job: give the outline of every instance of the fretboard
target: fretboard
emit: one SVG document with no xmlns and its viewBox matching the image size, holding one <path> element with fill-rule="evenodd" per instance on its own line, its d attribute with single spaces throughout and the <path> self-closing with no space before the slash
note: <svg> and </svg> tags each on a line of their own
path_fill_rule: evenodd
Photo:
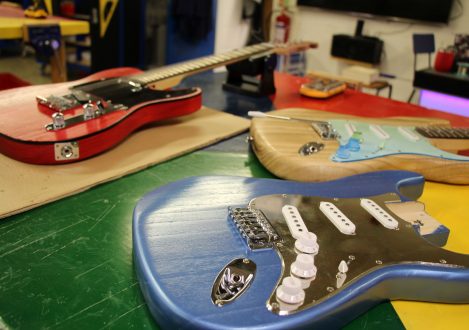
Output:
<svg viewBox="0 0 469 330">
<path fill-rule="evenodd" d="M 435 127 L 416 127 L 416 131 L 423 136 L 427 138 L 442 139 L 469 139 L 469 128 L 457 128 Z"/>
<path fill-rule="evenodd" d="M 150 84 L 162 80 L 181 75 L 187 75 L 196 73 L 213 68 L 225 65 L 249 58 L 253 56 L 271 52 L 275 48 L 271 43 L 263 43 L 250 46 L 244 48 L 231 51 L 223 54 L 208 56 L 193 60 L 183 62 L 155 69 L 133 76 L 131 80 L 136 80 L 144 85 Z"/>
</svg>

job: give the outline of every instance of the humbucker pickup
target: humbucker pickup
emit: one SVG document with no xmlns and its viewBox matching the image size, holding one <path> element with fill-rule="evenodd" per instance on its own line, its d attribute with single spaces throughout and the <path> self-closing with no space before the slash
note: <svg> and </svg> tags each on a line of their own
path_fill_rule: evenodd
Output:
<svg viewBox="0 0 469 330">
<path fill-rule="evenodd" d="M 248 208 L 233 208 L 229 207 L 229 217 L 232 221 L 250 249 L 253 250 L 269 248 L 273 247 L 274 243 L 281 241 L 281 238 L 260 210 L 252 210 Z"/>
</svg>

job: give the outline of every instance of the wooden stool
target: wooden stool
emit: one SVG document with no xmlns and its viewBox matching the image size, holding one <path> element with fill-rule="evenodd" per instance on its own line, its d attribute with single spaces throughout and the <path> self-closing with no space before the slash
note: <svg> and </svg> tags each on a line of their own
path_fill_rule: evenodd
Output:
<svg viewBox="0 0 469 330">
<path fill-rule="evenodd" d="M 376 90 L 376 95 L 379 96 L 381 91 L 382 90 L 387 88 L 388 90 L 388 98 L 391 98 L 392 94 L 392 86 L 389 82 L 382 80 L 378 81 L 375 81 L 369 84 L 362 84 L 362 87 Z"/>
</svg>

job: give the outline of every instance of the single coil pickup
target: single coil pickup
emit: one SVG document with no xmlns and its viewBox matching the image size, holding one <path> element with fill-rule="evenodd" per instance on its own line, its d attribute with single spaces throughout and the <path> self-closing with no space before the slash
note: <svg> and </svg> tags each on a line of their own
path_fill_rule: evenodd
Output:
<svg viewBox="0 0 469 330">
<path fill-rule="evenodd" d="M 333 203 L 321 201 L 319 207 L 322 212 L 336 227 L 340 232 L 347 235 L 351 235 L 355 234 L 355 226 L 350 219 L 341 212 Z"/>
<path fill-rule="evenodd" d="M 400 126 L 398 129 L 399 133 L 409 140 L 413 142 L 419 141 L 421 137 L 412 130 L 408 128 Z"/>
<path fill-rule="evenodd" d="M 274 243 L 280 241 L 280 237 L 270 223 L 265 217 L 261 211 L 244 208 L 233 208 L 229 207 L 229 217 L 244 240 L 250 249 L 255 250 L 257 249 L 272 248 Z"/>
<path fill-rule="evenodd" d="M 391 229 L 397 229 L 399 224 L 397 220 L 395 219 L 388 213 L 372 200 L 363 198 L 360 202 L 361 207 L 363 208 L 371 215 L 380 223 L 386 228 Z"/>
<path fill-rule="evenodd" d="M 299 239 L 303 236 L 308 234 L 308 230 L 298 210 L 295 206 L 291 205 L 286 205 L 282 207 L 282 213 L 285 219 L 291 234 L 295 239 Z"/>
<path fill-rule="evenodd" d="M 390 136 L 381 126 L 377 125 L 369 125 L 369 128 L 378 138 L 383 139 L 389 139 L 390 137 Z"/>
</svg>

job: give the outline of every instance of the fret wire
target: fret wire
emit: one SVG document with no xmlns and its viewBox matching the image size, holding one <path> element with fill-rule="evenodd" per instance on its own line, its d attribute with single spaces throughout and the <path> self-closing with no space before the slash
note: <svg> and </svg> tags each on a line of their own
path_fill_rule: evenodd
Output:
<svg viewBox="0 0 469 330">
<path fill-rule="evenodd" d="M 465 128 L 456 128 L 436 127 L 419 127 L 425 134 L 427 136 L 431 138 L 469 138 L 469 130 Z"/>
<path fill-rule="evenodd" d="M 464 129 L 459 129 L 455 130 L 455 132 L 459 137 L 464 138 L 467 136 L 467 135 Z"/>
<path fill-rule="evenodd" d="M 162 79 L 188 72 L 197 70 L 226 62 L 243 57 L 248 57 L 257 53 L 265 51 L 274 48 L 269 43 L 263 43 L 239 49 L 236 49 L 226 53 L 218 55 L 212 55 L 197 59 L 175 64 L 162 68 L 158 68 L 146 73 L 133 76 L 138 80 L 145 84 L 147 84 Z"/>
</svg>

